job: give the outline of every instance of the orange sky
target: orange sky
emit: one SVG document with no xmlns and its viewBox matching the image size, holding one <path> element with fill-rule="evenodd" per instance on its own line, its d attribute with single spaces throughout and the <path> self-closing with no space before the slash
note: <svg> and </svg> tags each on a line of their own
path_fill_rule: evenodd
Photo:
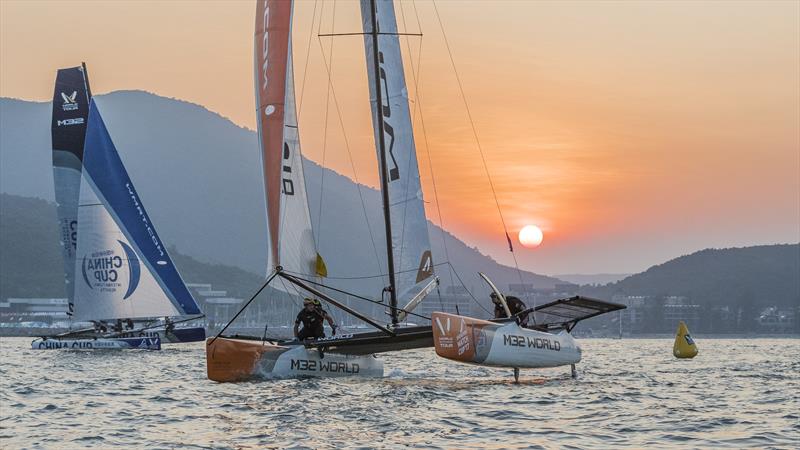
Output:
<svg viewBox="0 0 800 450">
<path fill-rule="evenodd" d="M 535 251 L 516 246 L 521 266 L 542 273 L 632 272 L 702 248 L 800 241 L 800 2 L 469 2 L 439 1 L 438 6 L 510 233 L 531 222 L 545 229 L 545 243 Z M 0 96 L 49 101 L 55 69 L 87 61 L 95 94 L 124 89 L 140 89 L 201 104 L 241 125 L 254 129 L 252 50 L 254 1 L 227 2 L 23 2 L 3 0 L 0 4 Z M 430 153 L 445 228 L 503 262 L 510 262 L 499 219 L 431 1 L 399 3 L 400 28 L 425 35 L 409 39 L 406 67 L 429 218 L 438 223 L 428 160 Z M 337 1 L 318 3 L 312 28 L 313 0 L 297 4 L 295 27 L 295 69 L 298 89 L 305 87 L 300 120 L 304 154 L 322 162 L 327 73 L 321 60 L 333 54 L 332 83 L 341 107 L 344 135 L 331 102 L 324 165 L 353 178 L 343 136 L 348 138 L 360 182 L 377 185 L 361 37 L 317 39 L 316 33 L 360 31 L 357 2 Z M 301 80 L 309 34 L 313 33 L 305 84 Z M 410 60 L 419 72 L 419 90 L 413 81 Z M 421 117 L 424 121 L 430 152 L 423 138 Z"/>
</svg>

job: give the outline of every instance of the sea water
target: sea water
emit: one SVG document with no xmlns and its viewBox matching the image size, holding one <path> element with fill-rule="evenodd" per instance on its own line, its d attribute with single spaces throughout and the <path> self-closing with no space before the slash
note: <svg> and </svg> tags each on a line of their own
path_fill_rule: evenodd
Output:
<svg viewBox="0 0 800 450">
<path fill-rule="evenodd" d="M 28 338 L 1 338 L 0 343 L 0 448 L 165 448 L 395 448 L 403 446 L 433 448 L 744 448 L 800 448 L 800 339 L 697 339 L 700 355 L 688 361 L 672 357 L 672 339 L 580 339 L 584 359 L 578 366 L 578 379 L 571 379 L 569 367 L 543 370 L 522 370 L 520 384 L 513 384 L 512 371 L 464 365 L 438 358 L 431 348 L 383 355 L 387 372 L 383 379 L 304 379 L 221 384 L 206 380 L 204 344 L 165 344 L 163 351 L 31 351 Z"/>
</svg>

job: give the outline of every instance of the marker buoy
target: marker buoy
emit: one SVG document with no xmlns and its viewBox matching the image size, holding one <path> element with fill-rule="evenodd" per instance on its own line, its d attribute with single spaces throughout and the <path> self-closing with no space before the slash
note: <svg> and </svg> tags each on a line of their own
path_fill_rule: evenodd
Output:
<svg viewBox="0 0 800 450">
<path fill-rule="evenodd" d="M 698 352 L 698 349 L 694 341 L 690 335 L 688 328 L 684 322 L 680 320 L 673 348 L 673 353 L 676 358 L 692 358 L 696 356 Z"/>
</svg>

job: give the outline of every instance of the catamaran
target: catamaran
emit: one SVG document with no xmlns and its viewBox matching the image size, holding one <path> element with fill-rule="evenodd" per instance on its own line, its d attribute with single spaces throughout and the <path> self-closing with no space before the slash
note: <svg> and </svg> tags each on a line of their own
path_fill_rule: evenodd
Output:
<svg viewBox="0 0 800 450">
<path fill-rule="evenodd" d="M 383 362 L 372 355 L 382 352 L 432 346 L 431 326 L 401 327 L 401 310 L 410 311 L 414 307 L 398 308 L 398 300 L 405 300 L 415 306 L 438 285 L 434 272 L 421 189 L 393 3 L 364 1 L 361 6 L 374 132 L 379 165 L 387 253 L 388 285 L 385 289 L 392 324 L 384 325 L 322 292 L 320 280 L 327 272 L 324 260 L 316 249 L 307 199 L 295 105 L 291 37 L 293 1 L 259 0 L 256 5 L 255 68 L 259 139 L 263 164 L 267 217 L 270 239 L 269 257 L 271 273 L 262 289 L 277 277 L 302 291 L 317 297 L 376 328 L 375 332 L 341 335 L 309 342 L 289 341 L 268 343 L 259 337 L 217 335 L 207 341 L 208 378 L 218 381 L 237 381 L 255 376 L 276 377 L 309 376 L 383 376 Z M 282 289 L 283 283 L 276 283 L 275 288 Z"/>
<path fill-rule="evenodd" d="M 435 352 L 441 357 L 460 362 L 477 365 L 509 368 L 513 369 L 515 381 L 519 381 L 519 369 L 524 368 L 544 368 L 570 365 L 572 377 L 577 377 L 575 364 L 581 361 L 582 350 L 570 332 L 582 320 L 625 308 L 626 306 L 581 296 L 557 300 L 522 311 L 512 316 L 505 297 L 489 279 L 481 273 L 482 277 L 498 297 L 508 318 L 490 321 L 434 311 L 432 316 Z M 522 318 L 529 314 L 533 317 L 533 324 L 522 326 Z"/>
<path fill-rule="evenodd" d="M 31 342 L 34 349 L 70 348 L 87 349 L 128 348 L 160 349 L 161 342 L 189 342 L 205 340 L 205 331 L 203 326 L 180 327 L 174 324 L 202 317 L 200 309 L 181 278 L 145 209 L 119 156 L 89 89 L 86 67 L 82 66 L 59 70 L 53 104 L 53 145 L 54 177 L 69 307 L 68 313 L 73 322 L 95 322 L 95 326 L 80 328 L 59 335 L 39 338 Z M 103 325 L 105 321 L 118 323 L 116 327 Z"/>
<path fill-rule="evenodd" d="M 256 9 L 255 68 L 258 131 L 262 158 L 269 243 L 268 255 L 270 271 L 265 283 L 216 336 L 207 340 L 206 354 L 208 379 L 222 382 L 239 381 L 257 377 L 342 376 L 382 377 L 384 364 L 375 354 L 435 346 L 439 356 L 476 364 L 515 368 L 517 378 L 520 368 L 574 364 L 580 360 L 580 349 L 568 333 L 577 322 L 620 306 L 580 296 L 535 308 L 534 317 L 541 317 L 536 329 L 522 329 L 513 317 L 500 323 L 435 312 L 432 326 L 403 326 L 403 322 L 425 298 L 438 288 L 428 232 L 394 4 L 392 0 L 361 0 L 362 33 L 364 40 L 374 137 L 376 147 L 386 242 L 387 285 L 384 289 L 391 324 L 382 324 L 323 292 L 332 288 L 323 283 L 328 271 L 324 260 L 317 250 L 309 212 L 298 129 L 292 63 L 292 1 L 258 0 Z M 315 297 L 374 327 L 377 331 L 334 336 L 308 341 L 267 339 L 263 336 L 224 335 L 228 327 L 267 286 L 278 278 L 273 287 L 291 294 L 285 285 Z M 484 335 L 471 334 L 483 345 L 493 335 L 499 349 L 514 338 L 514 342 L 534 342 L 527 352 L 489 352 L 489 357 L 464 356 L 464 331 L 482 330 Z M 572 310 L 565 319 L 563 310 Z M 549 313 L 555 320 L 544 319 Z"/>
</svg>

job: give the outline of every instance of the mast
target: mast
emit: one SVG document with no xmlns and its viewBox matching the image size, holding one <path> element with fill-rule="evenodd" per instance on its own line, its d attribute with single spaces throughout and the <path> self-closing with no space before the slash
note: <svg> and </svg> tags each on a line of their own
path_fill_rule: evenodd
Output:
<svg viewBox="0 0 800 450">
<path fill-rule="evenodd" d="M 370 0 L 372 28 L 371 32 L 373 43 L 373 61 L 375 73 L 375 80 L 377 111 L 376 115 L 379 127 L 378 139 L 381 171 L 381 187 L 387 251 L 387 265 L 389 277 L 390 312 L 393 326 L 398 324 L 397 298 L 394 265 L 390 209 L 388 180 L 387 176 L 388 170 L 387 166 L 384 133 L 384 123 L 381 109 L 383 104 L 381 84 L 378 42 L 378 29 L 375 0 Z"/>
</svg>

